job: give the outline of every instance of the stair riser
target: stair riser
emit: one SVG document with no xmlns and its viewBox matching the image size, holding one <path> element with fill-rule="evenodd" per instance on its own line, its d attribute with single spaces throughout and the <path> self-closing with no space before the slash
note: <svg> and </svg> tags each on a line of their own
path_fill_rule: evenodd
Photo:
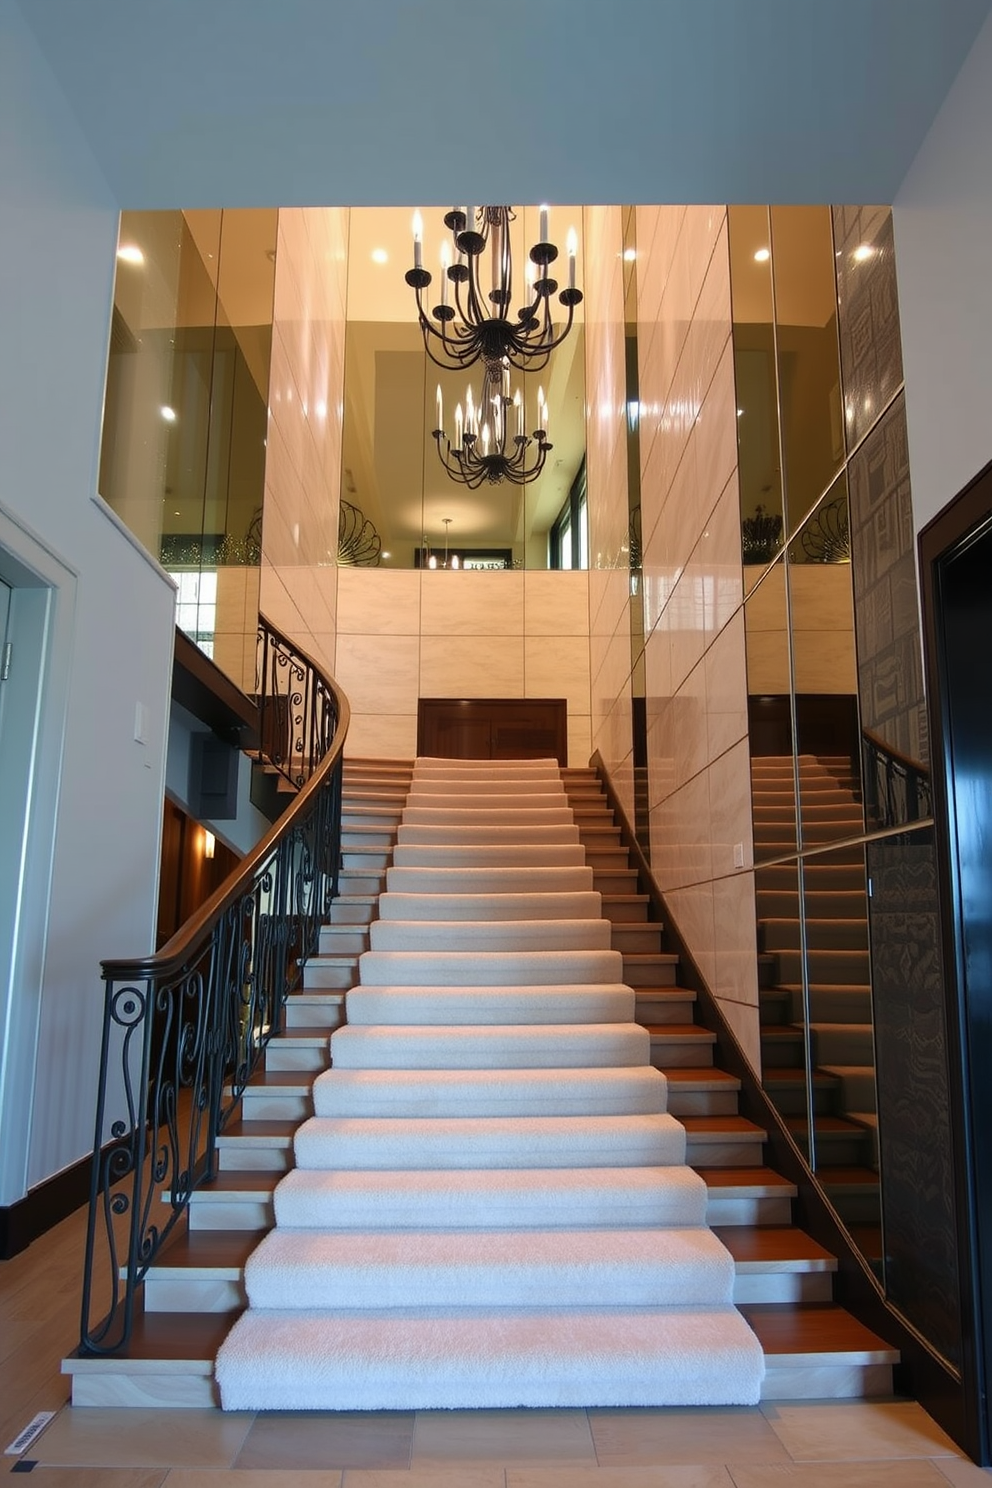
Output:
<svg viewBox="0 0 992 1488">
<path fill-rule="evenodd" d="M 657 1068 L 688 1068 L 713 1066 L 713 1043 L 707 1040 L 690 1039 L 678 1040 L 661 1035 L 651 1035 L 651 1063 Z"/>
<path fill-rule="evenodd" d="M 790 1305 L 832 1301 L 833 1274 L 829 1272 L 770 1272 L 764 1273 L 738 1273 L 735 1278 L 733 1298 L 735 1305 L 752 1303 Z"/>
<path fill-rule="evenodd" d="M 638 998 L 635 1005 L 635 1020 L 643 1025 L 686 1024 L 693 1022 L 694 999 L 688 997 L 684 1000 L 646 1000 Z"/>
<path fill-rule="evenodd" d="M 268 1046 L 265 1056 L 265 1070 L 275 1072 L 318 1072 L 326 1068 L 329 1062 L 329 1052 L 328 1043 L 324 1042 L 318 1047 L 281 1048 L 277 1038 Z"/>
<path fill-rule="evenodd" d="M 323 1002 L 318 998 L 308 998 L 305 993 L 299 993 L 289 998 L 285 1006 L 284 1025 L 287 1029 L 300 1028 L 326 1028 L 329 1034 L 344 1022 L 344 1001 L 343 996 L 339 1001 Z"/>
<path fill-rule="evenodd" d="M 144 1285 L 144 1304 L 146 1312 L 217 1312 L 226 1312 L 245 1307 L 247 1300 L 243 1280 L 219 1280 L 208 1278 L 158 1277 L 152 1269 Z"/>
<path fill-rule="evenodd" d="M 303 986 L 305 990 L 347 990 L 357 982 L 357 956 L 351 965 L 336 965 L 328 961 L 310 960 L 303 969 Z"/>
<path fill-rule="evenodd" d="M 768 1364 L 760 1395 L 763 1401 L 835 1399 L 862 1399 L 890 1396 L 893 1391 L 892 1365 L 822 1365 L 810 1368 L 784 1366 L 778 1367 Z"/>
<path fill-rule="evenodd" d="M 392 859 L 392 849 L 383 848 L 379 849 L 347 847 L 343 846 L 342 851 L 341 866 L 347 872 L 384 873 Z"/>
<path fill-rule="evenodd" d="M 833 1024 L 814 1027 L 812 1031 L 812 1041 L 814 1057 L 816 1065 L 867 1066 L 874 1064 L 872 1030 L 870 1026 Z"/>
<path fill-rule="evenodd" d="M 274 1221 L 274 1214 L 271 1196 L 263 1198 L 221 1202 L 211 1200 L 191 1203 L 188 1213 L 188 1225 L 191 1230 L 264 1230 L 271 1228 Z"/>
<path fill-rule="evenodd" d="M 809 951 L 807 957 L 809 980 L 812 984 L 821 983 L 831 985 L 867 985 L 871 979 L 867 952 L 847 951 Z M 799 984 L 802 980 L 802 959 L 799 952 L 781 951 L 776 953 L 778 964 L 778 974 L 776 980 L 781 984 Z"/>
<path fill-rule="evenodd" d="M 792 1221 L 792 1202 L 791 1198 L 767 1197 L 731 1197 L 727 1198 L 711 1198 L 708 1202 L 706 1212 L 706 1223 L 712 1227 L 729 1227 L 767 1225 L 786 1225 Z"/>
<path fill-rule="evenodd" d="M 873 1017 L 871 991 L 869 987 L 852 986 L 848 988 L 829 989 L 815 986 L 810 988 L 810 1021 L 816 1023 L 871 1024 Z M 791 1020 L 798 1022 L 804 1017 L 801 991 L 793 991 L 791 998 Z"/>
<path fill-rule="evenodd" d="M 162 1374 L 147 1372 L 127 1373 L 127 1360 L 121 1360 L 121 1372 L 73 1373 L 71 1403 L 74 1408 L 143 1408 L 203 1410 L 214 1409 L 219 1405 L 219 1392 L 213 1378 L 212 1365 L 207 1372 L 178 1373 L 174 1369 Z"/>
<path fill-rule="evenodd" d="M 867 954 L 868 946 L 867 922 L 838 920 L 825 923 L 807 919 L 805 928 L 807 948 L 813 951 L 860 951 Z M 770 952 L 785 951 L 796 951 L 800 949 L 800 929 L 798 921 L 782 920 L 762 920 L 760 928 L 760 941 L 763 949 Z"/>
<path fill-rule="evenodd" d="M 802 1067 L 805 1059 L 802 1036 L 798 1034 L 793 1038 L 772 1040 L 762 1037 L 761 1042 L 762 1065 L 764 1069 L 795 1068 Z"/>
<path fill-rule="evenodd" d="M 612 948 L 625 953 L 646 953 L 655 954 L 661 952 L 661 940 L 662 932 L 660 927 L 643 927 L 614 922 L 611 937 Z"/>
<path fill-rule="evenodd" d="M 759 1140 L 737 1140 L 729 1139 L 725 1141 L 699 1140 L 688 1134 L 686 1148 L 686 1160 L 692 1167 L 752 1167 L 761 1165 L 763 1158 L 763 1142 Z"/>
<path fill-rule="evenodd" d="M 247 1121 L 303 1121 L 312 1113 L 312 1104 L 309 1096 L 304 1097 L 269 1091 L 263 1088 L 246 1090 L 242 1101 L 243 1119 Z"/>
<path fill-rule="evenodd" d="M 630 955 L 635 953 L 628 953 L 624 958 L 622 979 L 627 985 L 635 988 L 642 987 L 672 986 L 676 985 L 677 968 L 677 958 L 673 957 L 665 958 L 661 956 L 655 957 L 652 951 L 650 960 L 640 964 L 630 959 Z"/>
<path fill-rule="evenodd" d="M 319 933 L 318 954 L 335 956 L 346 955 L 359 955 L 369 948 L 370 930 L 357 926 L 333 924 L 322 926 Z"/>
<path fill-rule="evenodd" d="M 288 1137 L 280 1148 L 269 1142 L 262 1144 L 254 1144 L 249 1136 L 218 1147 L 218 1166 L 222 1172 L 258 1172 L 262 1171 L 287 1172 L 293 1165 L 292 1142 Z"/>
<path fill-rule="evenodd" d="M 341 843 L 346 863 L 348 850 L 356 848 L 390 849 L 396 840 L 396 828 L 378 828 L 371 826 L 342 826 Z"/>
<path fill-rule="evenodd" d="M 339 901 L 332 903 L 330 911 L 331 923 L 335 925 L 353 925 L 368 926 L 375 912 L 375 901 L 371 899 L 368 903 L 359 905 L 343 904 Z"/>
<path fill-rule="evenodd" d="M 738 1115 L 738 1094 L 733 1091 L 702 1091 L 698 1092 L 682 1091 L 670 1086 L 667 1106 L 668 1112 L 677 1118 L 687 1116 L 730 1115 Z"/>
</svg>

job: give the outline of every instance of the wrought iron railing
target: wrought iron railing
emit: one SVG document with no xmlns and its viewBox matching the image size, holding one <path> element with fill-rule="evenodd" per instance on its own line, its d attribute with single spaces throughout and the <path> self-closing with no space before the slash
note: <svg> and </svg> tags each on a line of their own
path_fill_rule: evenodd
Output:
<svg viewBox="0 0 992 1488">
<path fill-rule="evenodd" d="M 874 732 L 862 730 L 862 775 L 866 820 L 871 828 L 877 830 L 919 821 L 932 815 L 932 792 L 929 771 L 925 765 L 901 753 Z"/>
<path fill-rule="evenodd" d="M 186 1211 L 192 1194 L 218 1176 L 217 1141 L 232 1118 L 270 1038 L 282 1029 L 286 999 L 300 985 L 303 961 L 312 954 L 337 886 L 340 852 L 342 751 L 349 720 L 348 701 L 315 664 L 264 620 L 259 631 L 261 735 L 284 741 L 283 767 L 288 765 L 300 790 L 275 826 L 202 907 L 156 955 L 130 961 L 104 961 L 105 1007 L 82 1302 L 81 1353 L 96 1355 L 124 1352 L 132 1333 L 140 1287 L 153 1260 Z"/>
</svg>

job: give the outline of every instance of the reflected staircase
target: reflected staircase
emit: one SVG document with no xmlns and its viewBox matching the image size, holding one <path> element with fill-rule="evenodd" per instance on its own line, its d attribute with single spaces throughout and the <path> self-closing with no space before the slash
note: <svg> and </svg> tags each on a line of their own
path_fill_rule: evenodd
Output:
<svg viewBox="0 0 992 1488">
<path fill-rule="evenodd" d="M 194 1194 L 187 1225 L 161 1254 L 145 1282 L 143 1304 L 126 1358 L 67 1359 L 75 1406 L 202 1406 L 217 1403 L 213 1359 L 245 1301 L 243 1265 L 273 1221 L 273 1190 L 292 1164 L 295 1129 L 312 1113 L 311 1086 L 326 1065 L 329 1035 L 344 1021 L 346 993 L 355 984 L 358 958 L 366 950 L 411 778 L 411 765 L 391 760 L 346 760 L 340 892 L 321 935 L 319 953 L 306 967 L 303 989 L 289 999 L 284 1033 L 269 1044 L 264 1068 L 245 1093 L 240 1121 L 227 1127 L 221 1139 L 218 1181 Z M 714 1064 L 715 1035 L 694 1020 L 695 993 L 678 985 L 678 958 L 663 950 L 664 927 L 650 920 L 650 898 L 641 889 L 597 774 L 591 769 L 563 769 L 561 775 L 605 917 L 612 922 L 612 947 L 623 955 L 623 980 L 635 990 L 637 1021 L 649 1029 L 651 1062 L 668 1077 L 668 1110 L 686 1127 L 688 1161 L 707 1185 L 707 1220 L 734 1258 L 734 1299 L 761 1341 L 766 1363 L 763 1399 L 859 1397 L 890 1393 L 897 1352 L 831 1299 L 836 1258 L 793 1223 L 794 1185 L 764 1164 L 765 1131 L 738 1113 L 739 1081 Z M 789 920 L 788 907 L 772 883 L 761 887 L 768 920 Z M 780 988 L 779 1003 L 792 994 L 787 983 Z"/>
<path fill-rule="evenodd" d="M 803 846 L 823 850 L 803 859 L 801 891 L 796 862 L 795 774 L 792 757 L 754 757 L 752 766 L 758 947 L 762 957 L 760 1004 L 763 1084 L 802 1151 L 809 1156 L 808 1080 L 812 1100 L 815 1167 L 823 1190 L 869 1260 L 877 1264 L 881 1251 L 877 1129 L 866 878 L 862 845 L 830 847 L 865 830 L 858 784 L 847 757 L 806 755 L 799 758 L 799 791 Z M 809 996 L 808 1031 L 804 1014 L 800 892 L 803 905 Z M 792 861 L 763 864 L 760 860 L 791 855 Z M 809 1074 L 807 1082 L 807 1031 L 809 1042 Z"/>
</svg>

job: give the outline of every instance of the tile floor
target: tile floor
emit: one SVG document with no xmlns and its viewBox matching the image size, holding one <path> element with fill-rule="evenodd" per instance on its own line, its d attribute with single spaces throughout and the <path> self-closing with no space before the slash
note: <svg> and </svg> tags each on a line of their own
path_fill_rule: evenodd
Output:
<svg viewBox="0 0 992 1488">
<path fill-rule="evenodd" d="M 31 1474 L 33 1488 L 271 1488 L 284 1484 L 310 1488 L 949 1488 L 992 1488 L 992 1475 L 973 1466 L 916 1403 L 903 1400 L 769 1404 L 755 1409 L 432 1411 L 323 1414 L 225 1414 L 219 1411 L 71 1409 L 59 1364 L 78 1339 L 79 1277 L 84 1218 L 80 1210 L 11 1261 L 0 1263 L 0 1445 L 6 1446 L 39 1410 L 58 1412 L 44 1432 L 21 1457 L 2 1456 L 3 1473 Z"/>
<path fill-rule="evenodd" d="M 617 1488 L 933 1488 L 988 1488 L 992 1476 L 968 1463 L 921 1408 L 911 1401 L 771 1403 L 757 1409 L 429 1411 L 323 1414 L 225 1414 L 218 1411 L 74 1410 L 66 1405 L 22 1459 L 5 1458 L 6 1471 L 31 1474 L 34 1488 L 162 1488 L 264 1488 L 297 1483 L 303 1488 Z"/>
</svg>

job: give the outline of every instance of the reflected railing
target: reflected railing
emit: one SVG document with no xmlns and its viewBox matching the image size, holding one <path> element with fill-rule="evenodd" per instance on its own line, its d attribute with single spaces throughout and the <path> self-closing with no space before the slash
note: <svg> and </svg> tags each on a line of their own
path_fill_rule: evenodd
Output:
<svg viewBox="0 0 992 1488">
<path fill-rule="evenodd" d="M 867 821 L 875 828 L 886 828 L 915 822 L 932 815 L 932 790 L 928 767 L 897 750 L 877 734 L 868 730 L 862 730 L 862 777 Z"/>
<path fill-rule="evenodd" d="M 134 1328 L 140 1288 L 151 1264 L 188 1208 L 192 1195 L 218 1177 L 218 1140 L 237 1113 L 242 1095 L 272 1037 L 282 1030 L 287 997 L 301 984 L 303 963 L 312 953 L 337 888 L 340 854 L 342 755 L 350 714 L 346 697 L 309 657 L 263 619 L 259 632 L 259 702 L 263 744 L 275 747 L 279 769 L 301 788 L 279 821 L 194 916 L 153 957 L 104 961 L 105 1003 L 82 1298 L 81 1354 L 106 1355 L 124 1351 Z"/>
</svg>

